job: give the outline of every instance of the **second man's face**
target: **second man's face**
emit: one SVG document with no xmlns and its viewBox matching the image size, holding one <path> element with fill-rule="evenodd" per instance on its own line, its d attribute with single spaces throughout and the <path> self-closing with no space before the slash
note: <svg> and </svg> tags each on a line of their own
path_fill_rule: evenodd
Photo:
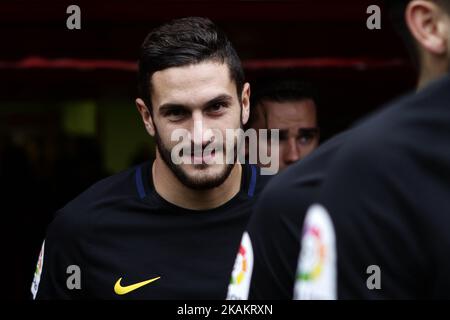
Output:
<svg viewBox="0 0 450 320">
<path fill-rule="evenodd" d="M 227 129 L 239 129 L 247 119 L 249 91 L 248 84 L 244 85 L 244 90 L 241 101 L 238 97 L 235 83 L 230 77 L 229 70 L 227 64 L 211 61 L 192 65 L 170 68 L 154 73 L 152 77 L 152 93 L 153 121 L 158 149 L 161 157 L 181 182 L 190 188 L 199 189 L 206 189 L 216 187 L 225 181 L 235 164 L 227 164 L 225 160 L 227 149 L 225 139 Z M 172 155 L 178 155 L 181 162 L 174 163 Z M 241 111 L 241 105 L 246 110 Z M 236 148 L 235 142 L 232 148 Z"/>
<path fill-rule="evenodd" d="M 266 124 L 268 129 L 279 129 L 279 168 L 283 169 L 297 161 L 305 157 L 313 151 L 319 145 L 319 131 L 317 127 L 316 105 L 312 99 L 305 99 L 304 100 L 283 102 L 265 101 L 260 107 L 264 108 L 266 116 Z"/>
</svg>

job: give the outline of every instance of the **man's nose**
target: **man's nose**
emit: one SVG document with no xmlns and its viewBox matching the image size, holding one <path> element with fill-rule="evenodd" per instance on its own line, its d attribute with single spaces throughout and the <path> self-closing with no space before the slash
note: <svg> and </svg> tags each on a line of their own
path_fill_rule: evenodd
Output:
<svg viewBox="0 0 450 320">
<path fill-rule="evenodd" d="M 193 117 L 192 140 L 193 144 L 196 146 L 200 146 L 205 147 L 209 143 L 214 140 L 213 134 L 213 130 L 209 127 L 208 123 L 201 113 L 202 112 L 196 113 L 194 111 Z"/>
<path fill-rule="evenodd" d="M 291 164 L 299 160 L 300 158 L 300 151 L 297 144 L 295 137 L 293 137 L 288 139 L 285 153 L 284 154 L 284 162 L 287 164 Z"/>
</svg>

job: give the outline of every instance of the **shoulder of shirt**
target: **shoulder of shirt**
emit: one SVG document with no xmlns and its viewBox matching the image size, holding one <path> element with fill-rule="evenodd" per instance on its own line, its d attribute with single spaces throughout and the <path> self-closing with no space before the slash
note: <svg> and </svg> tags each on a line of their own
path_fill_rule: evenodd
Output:
<svg viewBox="0 0 450 320">
<path fill-rule="evenodd" d="M 423 132 L 422 128 L 431 129 L 430 123 L 435 123 L 441 120 L 447 123 L 450 118 L 450 112 L 446 116 L 439 112 L 435 112 L 449 106 L 441 101 L 449 101 L 450 97 L 449 83 L 450 77 L 446 76 L 442 79 L 434 82 L 417 93 L 411 93 L 381 107 L 378 111 L 361 121 L 351 129 L 351 133 L 335 159 L 338 164 L 342 158 L 347 158 L 347 164 L 351 166 L 357 166 L 361 160 L 369 160 L 363 165 L 385 166 L 394 159 L 398 159 L 407 154 L 410 149 L 419 147 L 412 137 Z"/>
<path fill-rule="evenodd" d="M 264 189 L 256 207 L 263 211 L 271 206 L 273 202 L 283 203 L 287 206 L 289 202 L 295 199 L 296 206 L 308 205 L 325 178 L 332 172 L 350 172 L 359 167 L 372 174 L 383 172 L 391 174 L 391 165 L 397 169 L 399 163 L 407 153 L 404 148 L 410 146 L 403 142 L 411 140 L 409 134 L 416 126 L 416 122 L 422 119 L 427 110 L 423 105 L 430 103 L 437 92 L 442 92 L 443 84 L 436 83 L 416 94 L 411 94 L 396 100 L 382 107 L 375 113 L 366 118 L 350 129 L 329 140 L 304 159 L 286 169 L 273 178 Z M 376 167 L 381 170 L 367 170 L 368 167 Z M 392 152 L 393 148 L 396 152 Z"/>
<path fill-rule="evenodd" d="M 48 230 L 57 231 L 58 235 L 63 232 L 71 234 L 75 233 L 78 234 L 87 230 L 92 222 L 97 211 L 116 203 L 122 201 L 138 197 L 135 181 L 137 166 L 98 181 L 75 198 L 69 202 L 61 209 L 57 211 L 51 224 Z"/>
<path fill-rule="evenodd" d="M 267 182 L 263 192 L 263 194 L 271 197 L 282 197 L 294 191 L 294 193 L 298 194 L 300 188 L 307 188 L 319 184 L 326 174 L 327 168 L 332 159 L 333 156 L 344 142 L 349 134 L 349 131 L 345 131 L 328 140 L 321 145 L 308 156 L 287 168 L 275 176 Z"/>
<path fill-rule="evenodd" d="M 326 174 L 327 168 L 334 154 L 344 142 L 349 132 L 345 131 L 330 139 L 324 143 L 312 153 L 305 158 L 290 166 L 274 177 L 269 181 L 260 195 L 254 209 L 254 214 L 251 221 L 249 229 L 259 229 L 263 224 L 272 223 L 279 226 L 280 220 L 287 221 L 291 221 L 299 225 L 302 217 L 315 198 L 316 193 L 323 179 Z"/>
</svg>

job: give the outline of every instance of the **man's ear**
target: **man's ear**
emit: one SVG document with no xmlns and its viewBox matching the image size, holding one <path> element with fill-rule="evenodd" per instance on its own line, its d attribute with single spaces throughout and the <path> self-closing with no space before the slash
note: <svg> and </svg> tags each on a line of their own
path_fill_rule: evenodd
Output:
<svg viewBox="0 0 450 320">
<path fill-rule="evenodd" d="M 242 95 L 241 96 L 242 114 L 242 118 L 241 120 L 244 125 L 248 122 L 250 111 L 250 85 L 249 83 L 245 83 L 243 87 Z"/>
<path fill-rule="evenodd" d="M 135 99 L 136 106 L 141 116 L 147 131 L 151 136 L 155 136 L 155 129 L 153 121 L 152 116 L 144 101 L 140 98 Z"/>
<path fill-rule="evenodd" d="M 405 16 L 406 22 L 410 31 L 420 46 L 425 50 L 435 55 L 441 55 L 446 54 L 447 48 L 447 41 L 448 27 L 445 14 L 444 14 L 443 9 L 433 2 L 424 0 L 412 0 L 408 5 L 405 12 Z"/>
</svg>

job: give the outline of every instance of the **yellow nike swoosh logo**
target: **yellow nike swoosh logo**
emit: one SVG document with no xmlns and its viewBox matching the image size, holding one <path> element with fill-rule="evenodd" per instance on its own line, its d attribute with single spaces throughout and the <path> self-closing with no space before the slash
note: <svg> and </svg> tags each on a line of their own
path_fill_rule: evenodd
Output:
<svg viewBox="0 0 450 320">
<path fill-rule="evenodd" d="M 122 286 L 121 283 L 122 278 L 123 277 L 119 278 L 115 284 L 114 288 L 114 292 L 118 295 L 124 295 L 137 289 L 157 280 L 161 278 L 159 277 L 158 277 L 144 281 L 132 285 L 126 286 Z"/>
</svg>

